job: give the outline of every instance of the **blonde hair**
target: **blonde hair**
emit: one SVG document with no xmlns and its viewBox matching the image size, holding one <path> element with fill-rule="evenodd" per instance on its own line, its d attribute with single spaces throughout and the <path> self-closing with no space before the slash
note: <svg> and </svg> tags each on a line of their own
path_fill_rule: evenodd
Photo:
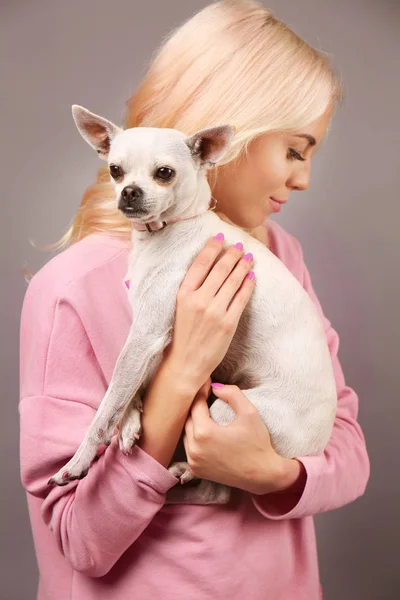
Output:
<svg viewBox="0 0 400 600">
<path fill-rule="evenodd" d="M 255 137 L 272 130 L 288 130 L 301 128 L 319 118 L 330 106 L 334 107 L 341 98 L 340 84 L 326 57 L 303 40 L 259 2 L 255 0 L 220 0 L 207 6 L 165 37 L 154 55 L 147 73 L 137 90 L 128 100 L 123 128 L 146 126 L 176 128 L 189 136 L 200 129 L 226 123 L 235 125 L 236 134 L 231 146 L 221 162 L 207 174 L 212 189 L 218 177 L 218 167 L 240 158 Z M 131 223 L 118 211 L 107 165 L 99 169 L 96 183 L 87 188 L 78 211 L 67 231 L 60 240 L 45 249 L 60 250 L 95 232 L 105 232 L 128 239 L 131 233 Z"/>
</svg>

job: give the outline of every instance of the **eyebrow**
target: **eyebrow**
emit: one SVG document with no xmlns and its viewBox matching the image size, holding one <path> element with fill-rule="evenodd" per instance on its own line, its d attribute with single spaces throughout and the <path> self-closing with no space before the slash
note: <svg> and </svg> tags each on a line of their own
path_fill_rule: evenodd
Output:
<svg viewBox="0 0 400 600">
<path fill-rule="evenodd" d="M 294 137 L 304 138 L 302 139 L 307 139 L 311 147 L 316 145 L 316 139 L 312 136 L 308 134 L 299 134 Z"/>
</svg>

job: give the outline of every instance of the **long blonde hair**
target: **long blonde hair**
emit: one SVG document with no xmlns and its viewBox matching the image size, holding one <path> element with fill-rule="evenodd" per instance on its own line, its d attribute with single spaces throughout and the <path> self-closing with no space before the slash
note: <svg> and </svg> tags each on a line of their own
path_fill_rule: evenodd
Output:
<svg viewBox="0 0 400 600">
<path fill-rule="evenodd" d="M 165 37 L 155 53 L 147 73 L 135 93 L 128 99 L 123 128 L 146 126 L 176 128 L 189 136 L 201 128 L 227 123 L 235 126 L 236 134 L 230 149 L 219 164 L 207 173 L 211 190 L 218 177 L 218 167 L 237 159 L 247 151 L 249 143 L 257 136 L 268 131 L 297 129 L 311 123 L 322 115 L 330 105 L 335 106 L 342 96 L 340 84 L 326 56 L 309 45 L 256 0 L 220 0 L 207 6 Z M 45 248 L 51 250 L 63 249 L 94 232 L 106 231 L 113 235 L 129 239 L 131 232 L 130 222 L 118 211 L 107 165 L 99 169 L 96 183 L 87 188 L 77 213 L 68 229 L 61 239 Z"/>
</svg>

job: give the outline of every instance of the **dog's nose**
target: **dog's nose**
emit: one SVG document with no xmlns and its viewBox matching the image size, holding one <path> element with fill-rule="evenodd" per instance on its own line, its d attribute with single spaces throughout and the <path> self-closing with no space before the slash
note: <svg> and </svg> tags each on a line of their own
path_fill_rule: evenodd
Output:
<svg viewBox="0 0 400 600">
<path fill-rule="evenodd" d="M 139 186 L 135 185 L 126 186 L 122 191 L 121 196 L 125 207 L 133 207 L 137 201 L 143 197 L 143 190 Z"/>
</svg>

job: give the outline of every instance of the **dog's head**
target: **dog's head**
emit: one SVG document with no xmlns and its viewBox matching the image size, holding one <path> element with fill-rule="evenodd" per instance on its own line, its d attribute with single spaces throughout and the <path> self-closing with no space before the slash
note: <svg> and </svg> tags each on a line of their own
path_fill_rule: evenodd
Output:
<svg viewBox="0 0 400 600">
<path fill-rule="evenodd" d="M 138 127 L 124 130 L 104 118 L 97 115 L 76 104 L 72 108 L 73 117 L 77 127 L 82 136 L 97 152 L 100 158 L 108 162 L 111 180 L 115 186 L 118 209 L 127 217 L 139 223 L 147 223 L 162 217 L 180 217 L 189 208 L 207 208 L 210 198 L 210 189 L 205 175 L 206 169 L 211 167 L 219 161 L 229 146 L 234 133 L 234 128 L 228 124 L 201 130 L 189 137 L 176 129 L 164 128 Z"/>
</svg>

